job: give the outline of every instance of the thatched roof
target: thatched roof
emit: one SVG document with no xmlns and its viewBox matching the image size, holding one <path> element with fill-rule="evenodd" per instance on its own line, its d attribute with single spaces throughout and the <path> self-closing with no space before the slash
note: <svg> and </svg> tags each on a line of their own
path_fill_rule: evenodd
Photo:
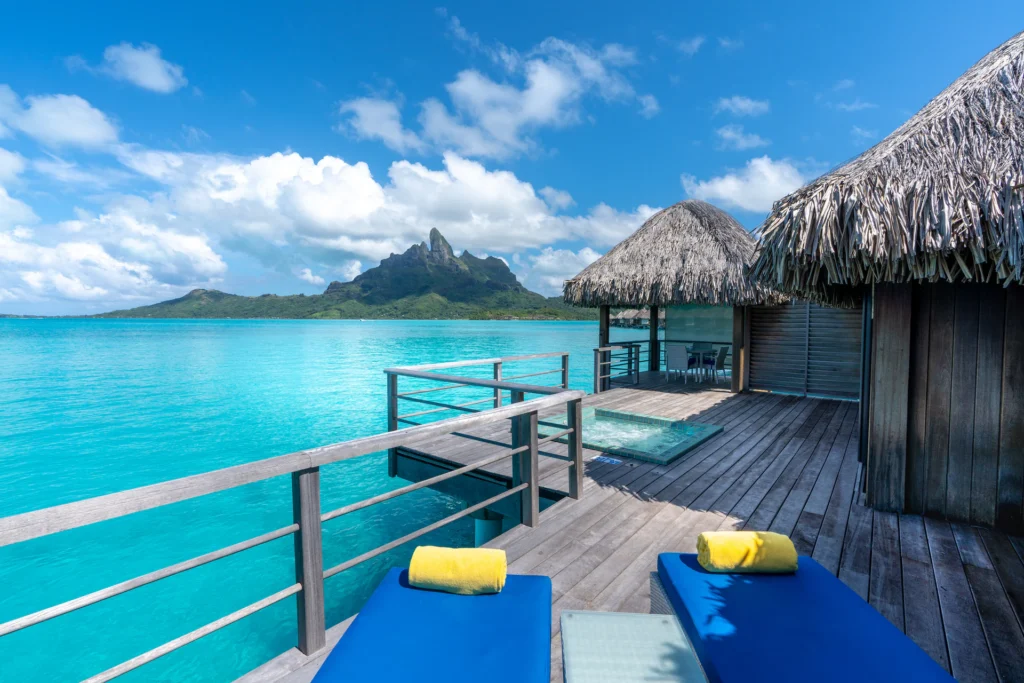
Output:
<svg viewBox="0 0 1024 683">
<path fill-rule="evenodd" d="M 758 232 L 762 243 L 750 272 L 753 278 L 786 291 L 825 301 L 839 301 L 862 285 L 878 282 L 938 281 L 993 281 L 1005 284 L 1022 282 L 1024 253 L 1024 39 L 1023 32 L 991 52 L 891 135 L 857 158 L 777 202 Z"/>
<path fill-rule="evenodd" d="M 564 300 L 578 306 L 644 306 L 694 303 L 714 305 L 741 305 L 780 301 L 779 297 L 766 287 L 750 285 L 743 271 L 754 253 L 755 241 L 749 232 L 727 213 L 703 201 L 687 200 L 656 213 L 635 232 L 564 285 Z"/>
</svg>

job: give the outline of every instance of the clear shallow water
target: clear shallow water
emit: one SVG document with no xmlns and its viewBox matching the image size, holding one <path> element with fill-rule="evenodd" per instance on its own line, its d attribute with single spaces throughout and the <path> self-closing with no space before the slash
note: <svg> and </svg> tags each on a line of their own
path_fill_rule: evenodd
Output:
<svg viewBox="0 0 1024 683">
<path fill-rule="evenodd" d="M 565 350 L 571 352 L 571 386 L 588 391 L 592 385 L 592 351 L 597 339 L 597 323 L 437 321 L 156 321 L 0 319 L 0 517 L 385 431 L 385 366 Z M 291 523 L 290 482 L 285 477 L 0 549 L 0 622 L 13 618 Z M 0 639 L 0 681 L 78 681 L 294 583 L 291 538 L 284 538 Z M 229 681 L 295 644 L 295 601 L 287 600 L 121 678 L 127 681 Z M 324 525 L 325 564 L 331 566 L 462 508 L 466 503 L 425 489 Z M 404 484 L 386 477 L 385 454 L 376 454 L 323 469 L 323 509 L 331 509 Z M 408 560 L 412 546 L 400 549 L 327 581 L 328 624 L 335 624 L 356 611 L 388 567 Z M 471 545 L 472 521 L 463 520 L 424 538 L 422 542 Z M 614 339 L 640 339 L 647 331 L 613 329 Z M 523 363 L 505 372 L 517 374 L 551 368 Z M 529 381 L 556 382 L 555 374 Z"/>
</svg>

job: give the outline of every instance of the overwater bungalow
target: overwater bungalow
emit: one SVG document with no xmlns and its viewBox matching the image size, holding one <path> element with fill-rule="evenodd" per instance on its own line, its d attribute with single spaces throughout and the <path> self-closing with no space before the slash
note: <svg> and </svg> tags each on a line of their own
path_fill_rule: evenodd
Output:
<svg viewBox="0 0 1024 683">
<path fill-rule="evenodd" d="M 751 271 L 758 281 L 796 295 L 843 306 L 863 305 L 872 312 L 867 322 L 862 410 L 867 501 L 875 509 L 924 514 L 1021 533 L 1024 527 L 1024 279 L 1024 34 L 1020 34 L 985 57 L 897 130 L 863 154 L 778 202 L 761 229 L 762 246 Z"/>
<path fill-rule="evenodd" d="M 571 302 L 602 307 L 596 377 L 601 380 L 611 306 L 667 308 L 669 344 L 681 320 L 689 340 L 731 345 L 736 359 L 728 386 L 664 376 L 654 327 L 645 370 L 634 347 L 623 382 L 580 391 L 566 352 L 440 362 L 383 369 L 387 432 L 2 518 L 0 548 L 49 537 L 55 563 L 66 563 L 68 531 L 266 481 L 292 514 L 281 526 L 166 566 L 71 599 L 34 596 L 35 611 L 0 622 L 2 639 L 101 602 L 274 541 L 289 539 L 287 576 L 273 593 L 143 652 L 125 653 L 111 623 L 95 625 L 96 649 L 110 655 L 89 682 L 111 681 L 199 640 L 283 601 L 291 602 L 296 646 L 242 676 L 243 683 L 373 681 L 545 681 L 657 680 L 701 683 L 848 681 L 1015 681 L 1024 669 L 1024 539 L 1017 537 L 1024 483 L 1024 336 L 1020 319 L 1024 226 L 1024 33 L 986 57 L 882 144 L 779 202 L 761 230 L 759 248 L 727 214 L 703 202 L 685 202 L 665 210 L 565 287 Z M 417 529 L 372 548 L 322 548 L 334 520 L 427 488 L 461 500 L 444 519 L 419 519 Z M 394 486 L 361 499 L 320 493 L 344 478 L 320 474 L 355 458 L 396 478 Z M 446 525 L 474 518 L 478 548 L 394 554 Z M 328 582 L 358 567 L 372 573 L 376 587 L 354 614 L 339 615 Z M 164 617 L 156 586 L 145 590 L 149 618 Z M 258 633 L 244 643 L 204 652 L 236 660 Z M 703 310 L 711 332 L 693 322 Z M 216 590 L 235 591 L 234 577 Z"/>
</svg>

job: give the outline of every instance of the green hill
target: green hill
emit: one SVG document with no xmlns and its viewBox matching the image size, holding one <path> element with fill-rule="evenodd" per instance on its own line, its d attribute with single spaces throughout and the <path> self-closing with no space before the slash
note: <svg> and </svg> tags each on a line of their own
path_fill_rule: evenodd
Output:
<svg viewBox="0 0 1024 683">
<path fill-rule="evenodd" d="M 236 295 L 214 290 L 196 289 L 180 298 L 147 306 L 101 314 L 96 317 L 135 318 L 243 318 L 414 319 L 556 319 L 581 320 L 597 318 L 594 310 L 570 307 L 559 297 L 549 298 L 525 289 L 503 260 L 493 257 L 479 258 L 467 252 L 456 257 L 448 241 L 434 228 L 430 234 L 430 243 L 415 245 L 402 254 L 394 254 L 349 282 L 332 282 L 321 295 L 264 295 L 253 297 Z"/>
</svg>

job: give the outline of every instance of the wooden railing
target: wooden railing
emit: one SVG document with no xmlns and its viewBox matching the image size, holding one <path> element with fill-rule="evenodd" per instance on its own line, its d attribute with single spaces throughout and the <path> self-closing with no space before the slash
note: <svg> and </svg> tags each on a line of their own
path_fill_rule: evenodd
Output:
<svg viewBox="0 0 1024 683">
<path fill-rule="evenodd" d="M 294 537 L 295 582 L 271 595 L 87 679 L 87 683 L 107 682 L 285 599 L 297 595 L 298 649 L 307 656 L 326 647 L 324 580 L 511 496 L 521 496 L 522 523 L 535 525 L 539 512 L 539 445 L 569 433 L 575 476 L 582 477 L 580 426 L 580 402 L 585 392 L 493 381 L 492 389 L 512 391 L 513 404 L 436 422 L 367 437 L 12 516 L 0 519 L 0 547 L 34 539 L 285 475 L 292 476 L 293 523 L 249 539 L 0 624 L 1 637 L 286 536 Z M 473 464 L 326 512 L 321 511 L 320 468 L 427 438 L 459 432 L 503 420 L 512 420 L 513 446 Z M 516 480 L 507 490 L 330 568 L 323 568 L 322 523 L 492 464 L 510 456 L 516 458 Z M 563 406 L 569 408 L 570 426 L 560 434 L 538 439 L 538 412 Z M 539 398 L 523 400 L 525 393 L 541 394 Z M 396 371 L 388 370 L 390 389 Z M 563 375 L 567 387 L 567 365 Z M 441 364 L 450 368 L 460 364 Z"/>
<path fill-rule="evenodd" d="M 640 361 L 644 351 L 640 343 L 628 342 L 594 348 L 594 393 L 599 393 L 609 389 L 612 382 L 626 382 L 634 384 L 639 383 Z"/>
<path fill-rule="evenodd" d="M 507 397 L 513 405 L 522 402 L 528 394 L 555 395 L 566 392 L 569 386 L 569 353 L 555 352 L 391 368 L 386 369 L 388 392 L 388 431 L 397 431 L 404 425 L 421 426 L 412 419 L 451 411 L 473 413 L 485 410 L 474 406 L 490 403 L 493 408 L 500 408 Z M 540 455 L 565 461 L 568 472 L 568 496 L 578 499 L 582 486 L 583 472 L 581 436 L 577 427 L 582 421 L 581 400 L 566 400 L 566 424 L 542 423 L 548 426 L 568 427 L 539 441 L 543 444 L 573 434 L 577 435 L 569 440 L 569 456 L 540 451 Z M 491 390 L 488 397 L 457 403 L 422 398 L 424 394 L 466 388 L 482 388 Z M 558 368 L 533 371 L 503 377 L 503 372 L 509 363 L 559 358 Z M 537 424 L 527 425 L 528 417 L 521 417 L 511 427 L 512 449 L 521 448 L 531 438 L 536 438 Z M 439 372 L 485 365 L 492 366 L 493 379 L 476 378 Z M 427 386 L 399 392 L 399 377 L 438 383 L 442 386 Z M 559 374 L 559 383 L 553 386 L 520 383 L 516 380 Z M 520 482 L 526 465 L 520 456 L 513 463 L 513 486 Z M 401 402 L 426 405 L 432 408 L 399 414 Z M 396 476 L 398 455 L 395 448 L 389 451 L 389 475 Z M 538 497 L 532 496 L 531 518 L 537 514 Z M 457 436 L 479 440 L 481 438 L 454 431 Z"/>
</svg>

